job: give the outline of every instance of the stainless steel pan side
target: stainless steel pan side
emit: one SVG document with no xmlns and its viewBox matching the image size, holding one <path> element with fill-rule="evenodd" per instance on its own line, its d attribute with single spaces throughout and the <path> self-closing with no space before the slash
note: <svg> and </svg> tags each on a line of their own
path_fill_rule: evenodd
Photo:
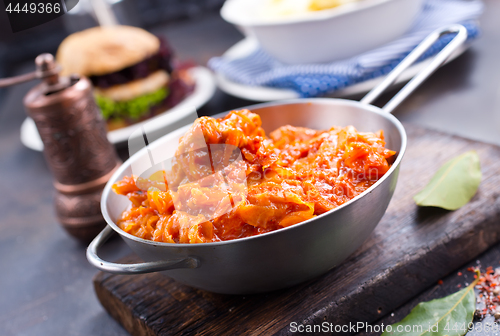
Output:
<svg viewBox="0 0 500 336">
<path fill-rule="evenodd" d="M 353 125 L 361 131 L 384 131 L 387 147 L 397 151 L 399 155 L 390 169 L 380 180 L 364 193 L 335 209 L 312 219 L 280 230 L 252 237 L 223 242 L 199 244 L 171 244 L 145 240 L 126 233 L 115 224 L 121 213 L 128 205 L 128 199 L 112 192 L 111 185 L 131 173 L 131 164 L 148 156 L 146 150 L 139 151 L 121 166 L 106 185 L 101 201 L 102 213 L 109 226 L 88 246 L 87 257 L 91 264 L 104 271 L 115 273 L 129 274 L 162 271 L 167 275 L 185 284 L 218 293 L 239 294 L 263 292 L 291 286 L 322 274 L 341 263 L 365 241 L 383 216 L 396 186 L 400 164 L 406 148 L 406 134 L 400 122 L 389 113 L 437 68 L 468 37 L 465 28 L 456 25 L 435 32 L 428 38 L 397 67 L 380 86 L 376 88 L 360 102 L 338 99 L 303 99 L 254 105 L 247 108 L 260 115 L 264 128 L 268 132 L 286 124 L 321 129 L 325 129 L 335 125 Z M 397 74 L 419 57 L 439 36 L 447 33 L 458 33 L 448 46 L 438 54 L 430 66 L 412 80 L 382 109 L 368 104 L 397 78 Z M 98 257 L 97 251 L 112 231 L 117 231 L 124 240 L 146 263 L 126 265 L 107 262 Z M 148 146 L 149 150 L 168 148 L 174 154 L 179 138 L 188 130 L 186 126 L 159 139 Z"/>
</svg>

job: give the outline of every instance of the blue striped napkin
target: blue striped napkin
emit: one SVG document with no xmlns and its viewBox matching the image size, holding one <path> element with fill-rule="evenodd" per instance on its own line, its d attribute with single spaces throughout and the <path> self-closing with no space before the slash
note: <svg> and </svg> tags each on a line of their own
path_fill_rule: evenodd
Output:
<svg viewBox="0 0 500 336">
<path fill-rule="evenodd" d="M 478 20 L 483 10 L 483 3 L 479 0 L 426 0 L 422 11 L 411 30 L 399 39 L 373 50 L 346 60 L 331 63 L 319 64 L 287 65 L 274 59 L 260 48 L 246 57 L 234 60 L 229 60 L 222 57 L 216 57 L 211 59 L 208 64 L 210 68 L 231 80 L 245 85 L 293 89 L 303 97 L 311 97 L 325 95 L 354 84 L 387 74 L 419 43 L 429 34 L 436 29 L 449 24 L 460 23 L 467 28 L 469 36 L 469 42 L 477 38 L 480 34 Z M 423 60 L 437 53 L 454 37 L 448 35 L 443 37 L 420 59 Z"/>
</svg>

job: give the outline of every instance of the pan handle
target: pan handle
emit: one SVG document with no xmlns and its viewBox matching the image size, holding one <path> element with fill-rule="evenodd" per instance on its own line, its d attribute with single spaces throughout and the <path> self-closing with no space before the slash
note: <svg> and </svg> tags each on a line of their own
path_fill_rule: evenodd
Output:
<svg viewBox="0 0 500 336">
<path fill-rule="evenodd" d="M 89 245 L 86 255 L 89 262 L 94 266 L 100 270 L 103 271 L 116 274 L 138 274 L 155 272 L 183 268 L 195 268 L 199 267 L 199 260 L 193 257 L 189 257 L 182 259 L 178 259 L 163 261 L 158 261 L 130 264 L 121 264 L 104 261 L 98 256 L 97 251 L 109 238 L 114 232 L 111 227 L 107 226 Z"/>
<path fill-rule="evenodd" d="M 392 85 L 401 74 L 410 66 L 414 63 L 442 36 L 448 34 L 457 34 L 432 60 L 428 66 L 427 66 L 408 82 L 381 110 L 390 113 L 405 99 L 423 82 L 438 69 L 441 65 L 445 63 L 452 53 L 460 47 L 466 40 L 468 35 L 465 27 L 457 24 L 438 29 L 433 32 L 428 36 L 404 59 L 392 70 L 382 82 L 369 92 L 366 96 L 362 98 L 360 102 L 370 104 L 384 92 L 388 87 Z"/>
</svg>

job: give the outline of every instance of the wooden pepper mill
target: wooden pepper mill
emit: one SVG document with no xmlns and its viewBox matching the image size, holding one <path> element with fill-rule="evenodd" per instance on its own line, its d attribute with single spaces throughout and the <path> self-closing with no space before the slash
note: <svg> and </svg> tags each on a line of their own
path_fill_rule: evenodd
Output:
<svg viewBox="0 0 500 336">
<path fill-rule="evenodd" d="M 51 54 L 40 54 L 35 61 L 37 70 L 33 73 L 7 79 L 0 80 L 0 87 L 14 84 L 41 77 L 43 81 L 28 92 L 24 99 L 24 104 L 28 114 L 34 121 L 44 145 L 44 156 L 55 178 L 54 185 L 56 190 L 55 208 L 58 219 L 65 229 L 73 236 L 85 241 L 92 239 L 105 225 L 100 209 L 100 198 L 103 187 L 120 164 L 120 162 L 114 149 L 107 139 L 105 123 L 93 98 L 91 82 L 85 77 L 62 77 L 58 76 L 60 68 Z"/>
</svg>

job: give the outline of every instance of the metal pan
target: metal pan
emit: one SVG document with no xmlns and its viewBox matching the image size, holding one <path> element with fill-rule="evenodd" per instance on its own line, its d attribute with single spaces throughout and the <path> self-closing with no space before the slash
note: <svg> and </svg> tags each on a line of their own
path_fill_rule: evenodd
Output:
<svg viewBox="0 0 500 336">
<path fill-rule="evenodd" d="M 386 137 L 387 147 L 398 152 L 397 157 L 389 171 L 367 191 L 332 211 L 295 225 L 262 235 L 229 241 L 199 244 L 175 244 L 156 242 L 142 239 L 124 232 L 116 224 L 116 220 L 129 204 L 128 198 L 115 194 L 111 189 L 112 184 L 131 173 L 131 164 L 146 157 L 146 150 L 140 151 L 127 160 L 110 179 L 103 192 L 101 204 L 103 215 L 108 225 L 88 247 L 87 256 L 90 263 L 102 271 L 121 274 L 160 272 L 182 283 L 212 292 L 231 294 L 243 294 L 263 292 L 292 286 L 320 275 L 340 264 L 364 242 L 384 215 L 396 186 L 400 164 L 406 148 L 406 133 L 401 123 L 390 113 L 419 85 L 441 65 L 467 39 L 467 31 L 463 26 L 454 25 L 434 32 L 391 72 L 384 81 L 359 102 L 340 99 L 303 99 L 255 105 L 246 108 L 260 115 L 263 125 L 267 132 L 287 124 L 325 130 L 334 125 L 342 126 L 353 125 L 359 130 L 376 132 L 382 128 Z M 409 66 L 417 60 L 440 36 L 451 33 L 457 34 L 449 44 L 435 57 L 429 66 L 416 76 L 381 109 L 369 104 L 375 99 Z M 102 260 L 97 253 L 98 249 L 111 235 L 113 231 L 117 232 L 136 254 L 147 262 L 135 264 L 117 264 Z M 173 155 L 179 139 L 188 128 L 184 127 L 161 138 L 149 145 L 149 149 L 170 147 Z"/>
</svg>

